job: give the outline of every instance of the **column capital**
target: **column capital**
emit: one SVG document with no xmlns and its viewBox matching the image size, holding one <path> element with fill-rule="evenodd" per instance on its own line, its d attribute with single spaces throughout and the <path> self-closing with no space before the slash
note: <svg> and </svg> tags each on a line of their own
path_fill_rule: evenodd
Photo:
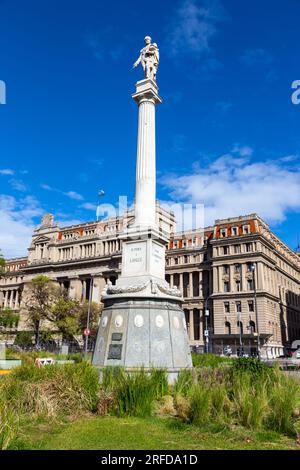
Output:
<svg viewBox="0 0 300 470">
<path fill-rule="evenodd" d="M 162 98 L 158 96 L 158 88 L 156 83 L 151 79 L 147 78 L 136 83 L 136 91 L 133 95 L 132 93 L 132 98 L 136 101 L 138 105 L 144 100 L 148 101 L 152 101 L 155 104 L 159 104 L 162 102 Z"/>
</svg>

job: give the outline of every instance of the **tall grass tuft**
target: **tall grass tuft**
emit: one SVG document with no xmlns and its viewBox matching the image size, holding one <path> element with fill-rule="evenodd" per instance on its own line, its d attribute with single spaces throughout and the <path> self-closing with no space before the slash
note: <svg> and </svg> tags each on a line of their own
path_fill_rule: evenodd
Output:
<svg viewBox="0 0 300 470">
<path fill-rule="evenodd" d="M 169 389 L 168 378 L 166 370 L 162 369 L 153 369 L 152 368 L 150 377 L 151 379 L 151 385 L 153 388 L 155 399 L 159 399 L 169 394 Z"/>
<path fill-rule="evenodd" d="M 82 411 L 96 411 L 99 386 L 98 372 L 87 363 L 83 362 L 79 364 L 70 364 L 62 366 L 47 366 L 43 368 L 37 368 L 36 366 L 27 364 L 17 369 L 6 379 L 0 385 L 0 393 L 5 400 L 9 402 L 11 409 L 19 414 L 31 414 L 37 416 L 45 415 L 53 418 L 59 414 L 76 414 Z"/>
<path fill-rule="evenodd" d="M 19 425 L 19 419 L 16 413 L 10 409 L 9 409 L 8 405 L 1 400 L 0 403 L 0 450 L 4 450 L 8 449 L 10 444 L 16 437 L 18 433 Z"/>
<path fill-rule="evenodd" d="M 190 398 L 189 421 L 194 424 L 200 426 L 204 426 L 210 422 L 212 406 L 212 396 L 210 388 L 209 388 L 203 384 L 195 384 L 192 388 L 190 394 Z"/>
<path fill-rule="evenodd" d="M 179 372 L 178 377 L 174 385 L 173 391 L 175 396 L 178 394 L 183 396 L 187 396 L 189 393 L 191 389 L 194 382 L 194 378 L 193 371 L 190 369 L 184 369 Z"/>
<path fill-rule="evenodd" d="M 270 406 L 269 427 L 273 430 L 281 432 L 290 435 L 296 435 L 299 424 L 295 418 L 295 413 L 300 409 L 300 387 L 298 382 L 293 378 L 287 376 L 282 373 L 278 372 L 276 384 L 270 391 Z"/>
<path fill-rule="evenodd" d="M 253 381 L 253 377 L 249 373 L 235 377 L 232 392 L 233 414 L 237 423 L 246 427 L 254 429 L 258 429 L 262 428 L 268 416 L 269 410 L 268 391 L 266 383 L 264 380 L 258 381 Z"/>
<path fill-rule="evenodd" d="M 126 374 L 125 376 L 121 377 L 115 389 L 116 409 L 118 416 L 135 416 L 144 417 L 152 415 L 152 408 L 155 396 L 154 390 L 150 376 L 142 370 L 131 374 Z"/>
</svg>

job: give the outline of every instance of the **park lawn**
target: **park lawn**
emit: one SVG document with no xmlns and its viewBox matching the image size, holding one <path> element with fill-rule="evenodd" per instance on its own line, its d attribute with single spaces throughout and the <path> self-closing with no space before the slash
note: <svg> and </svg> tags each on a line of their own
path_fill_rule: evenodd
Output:
<svg viewBox="0 0 300 470">
<path fill-rule="evenodd" d="M 20 436 L 12 448 L 22 449 L 59 450 L 200 450 L 236 450 L 240 449 L 259 450 L 300 449 L 300 445 L 293 439 L 288 438 L 274 432 L 255 432 L 237 427 L 230 430 L 201 430 L 194 426 L 188 424 L 184 424 L 174 418 L 153 418 L 145 419 L 141 418 L 93 417 L 87 416 L 74 422 L 48 423 L 43 422 L 29 424 L 23 428 Z"/>
</svg>

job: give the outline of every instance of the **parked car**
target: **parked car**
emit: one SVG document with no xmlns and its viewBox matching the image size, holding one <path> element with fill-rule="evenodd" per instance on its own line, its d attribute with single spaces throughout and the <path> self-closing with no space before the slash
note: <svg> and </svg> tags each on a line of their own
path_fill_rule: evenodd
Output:
<svg viewBox="0 0 300 470">
<path fill-rule="evenodd" d="M 298 349 L 294 352 L 293 357 L 295 359 L 300 359 L 300 348 Z"/>
</svg>

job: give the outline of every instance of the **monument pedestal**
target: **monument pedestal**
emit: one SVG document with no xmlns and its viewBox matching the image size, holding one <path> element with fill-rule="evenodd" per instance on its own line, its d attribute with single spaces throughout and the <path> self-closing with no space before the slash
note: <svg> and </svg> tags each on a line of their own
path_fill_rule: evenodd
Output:
<svg viewBox="0 0 300 470">
<path fill-rule="evenodd" d="M 186 324 L 180 301 L 160 298 L 124 298 L 120 297 L 113 300 L 105 299 L 105 307 L 102 314 L 93 359 L 93 366 L 122 366 L 129 370 L 133 370 L 142 367 L 146 369 L 155 367 L 167 369 L 170 382 L 174 381 L 180 369 L 192 367 L 190 348 L 187 339 Z"/>
</svg>

